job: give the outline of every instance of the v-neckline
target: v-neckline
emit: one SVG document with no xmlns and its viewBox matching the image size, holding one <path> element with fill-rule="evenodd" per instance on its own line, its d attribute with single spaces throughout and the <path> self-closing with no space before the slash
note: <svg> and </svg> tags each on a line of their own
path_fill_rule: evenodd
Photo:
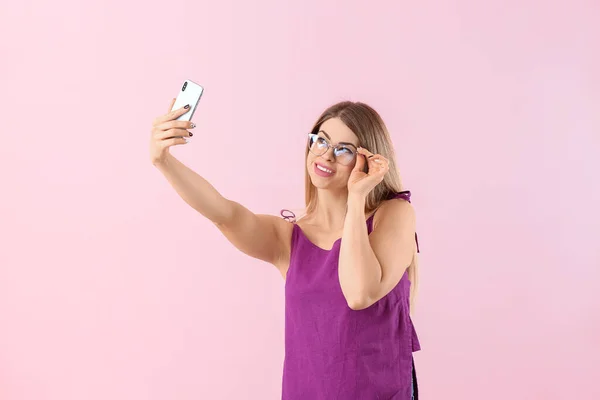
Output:
<svg viewBox="0 0 600 400">
<path fill-rule="evenodd" d="M 303 229 L 297 224 L 295 224 L 301 234 L 307 242 L 315 248 L 320 250 L 324 252 L 331 252 L 342 239 L 341 237 L 337 239 L 333 242 L 332 246 L 330 249 L 326 249 L 317 245 L 311 240 L 308 237 L 305 233 Z"/>
<path fill-rule="evenodd" d="M 326 249 L 316 244 L 308 237 L 304 231 L 297 222 L 293 224 L 297 227 L 301 234 L 307 242 L 315 248 L 320 250 L 324 252 L 330 252 L 336 248 L 336 245 L 341 244 L 342 238 L 342 237 L 339 238 L 334 241 L 330 249 Z M 368 228 L 369 226 L 369 220 L 373 219 L 375 213 L 373 213 L 364 221 L 367 225 Z M 369 235 L 372 232 L 368 232 Z"/>
</svg>

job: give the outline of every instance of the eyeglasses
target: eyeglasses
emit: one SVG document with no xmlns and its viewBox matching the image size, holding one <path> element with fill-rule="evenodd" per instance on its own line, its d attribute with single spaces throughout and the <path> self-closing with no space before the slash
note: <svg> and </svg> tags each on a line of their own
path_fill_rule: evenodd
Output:
<svg viewBox="0 0 600 400">
<path fill-rule="evenodd" d="M 315 155 L 320 156 L 326 153 L 331 148 L 333 149 L 333 153 L 336 161 L 343 165 L 350 165 L 356 158 L 357 149 L 353 144 L 347 143 L 340 143 L 336 145 L 330 144 L 327 139 L 314 133 L 309 133 L 308 146 L 309 151 Z"/>
</svg>

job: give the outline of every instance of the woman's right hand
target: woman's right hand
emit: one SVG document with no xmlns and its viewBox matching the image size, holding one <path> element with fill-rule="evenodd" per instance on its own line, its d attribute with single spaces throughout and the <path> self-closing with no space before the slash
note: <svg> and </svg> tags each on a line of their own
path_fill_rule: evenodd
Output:
<svg viewBox="0 0 600 400">
<path fill-rule="evenodd" d="M 170 111 L 176 99 L 173 99 L 169 107 L 168 113 L 155 119 L 152 126 L 150 142 L 150 158 L 153 165 L 157 165 L 164 161 L 169 152 L 170 146 L 186 144 L 193 134 L 187 130 L 195 127 L 194 123 L 187 121 L 179 121 L 175 119 L 184 114 L 190 110 L 189 105 L 173 111 Z"/>
<path fill-rule="evenodd" d="M 190 110 L 182 107 L 156 119 L 153 124 L 150 145 L 150 157 L 152 162 L 166 178 L 182 199 L 190 206 L 215 224 L 218 228 L 235 247 L 249 256 L 275 264 L 284 277 L 289 263 L 290 245 L 292 225 L 281 218 L 269 215 L 258 215 L 236 202 L 227 199 L 220 194 L 208 181 L 175 158 L 169 156 L 169 148 L 174 145 L 185 144 L 191 134 L 186 130 L 195 127 L 191 122 L 175 120 Z M 170 110 L 175 103 L 171 103 Z"/>
</svg>

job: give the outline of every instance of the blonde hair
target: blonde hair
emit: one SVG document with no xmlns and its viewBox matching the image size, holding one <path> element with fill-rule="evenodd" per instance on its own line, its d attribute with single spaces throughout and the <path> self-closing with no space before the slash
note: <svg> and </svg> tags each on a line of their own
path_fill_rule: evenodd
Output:
<svg viewBox="0 0 600 400">
<path fill-rule="evenodd" d="M 378 208 L 382 202 L 388 199 L 391 195 L 402 191 L 402 184 L 396 163 L 395 154 L 389 133 L 381 117 L 372 107 L 360 102 L 343 101 L 329 107 L 323 112 L 314 125 L 311 132 L 316 134 L 324 122 L 332 118 L 338 118 L 359 138 L 359 145 L 376 154 L 380 154 L 389 160 L 389 171 L 384 178 L 368 195 L 366 199 L 365 213 L 370 214 Z M 415 242 L 415 248 L 412 261 L 408 269 L 408 275 L 411 283 L 410 290 L 410 308 L 412 314 L 418 283 L 418 257 Z M 317 204 L 317 191 L 310 178 L 307 170 L 305 176 L 305 202 L 306 206 L 305 215 L 314 211 Z M 307 146 L 306 157 L 309 151 Z"/>
</svg>

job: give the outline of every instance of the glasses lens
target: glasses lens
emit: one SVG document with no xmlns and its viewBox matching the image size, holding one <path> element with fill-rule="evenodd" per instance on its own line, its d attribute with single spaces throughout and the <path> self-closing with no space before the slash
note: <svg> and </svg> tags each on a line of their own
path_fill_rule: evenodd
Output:
<svg viewBox="0 0 600 400">
<path fill-rule="evenodd" d="M 316 134 L 310 134 L 309 137 L 308 147 L 311 152 L 316 155 L 321 155 L 325 153 L 327 151 L 328 147 L 328 143 L 325 138 L 321 137 Z"/>
<path fill-rule="evenodd" d="M 345 146 L 339 146 L 335 149 L 334 154 L 338 162 L 343 165 L 350 165 L 355 159 L 355 153 L 353 149 L 349 147 Z"/>
</svg>

